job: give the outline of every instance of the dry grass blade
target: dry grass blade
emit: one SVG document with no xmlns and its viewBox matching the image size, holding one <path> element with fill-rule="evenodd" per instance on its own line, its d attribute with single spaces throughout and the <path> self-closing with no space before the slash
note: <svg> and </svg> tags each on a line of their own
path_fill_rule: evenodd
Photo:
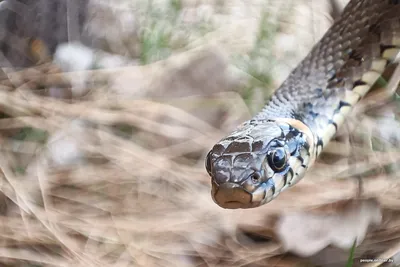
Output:
<svg viewBox="0 0 400 267">
<path fill-rule="evenodd" d="M 379 266 L 383 264 L 385 260 L 393 260 L 393 256 L 394 256 L 400 252 L 400 244 L 398 241 L 398 243 L 391 247 L 389 249 L 382 253 L 377 256 L 378 262 L 367 264 L 365 264 L 365 266 L 370 267 L 375 267 Z"/>
</svg>

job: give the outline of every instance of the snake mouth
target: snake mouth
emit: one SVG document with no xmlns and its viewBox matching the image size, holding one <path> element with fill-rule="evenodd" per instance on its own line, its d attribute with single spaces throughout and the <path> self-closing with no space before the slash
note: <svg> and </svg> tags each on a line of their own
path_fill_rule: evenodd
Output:
<svg viewBox="0 0 400 267">
<path fill-rule="evenodd" d="M 253 195 L 237 184 L 228 182 L 223 184 L 219 185 L 213 182 L 212 185 L 212 197 L 215 203 L 221 207 L 227 209 L 238 209 L 240 208 L 244 209 L 256 207 L 261 205 L 261 201 L 253 201 Z"/>
</svg>

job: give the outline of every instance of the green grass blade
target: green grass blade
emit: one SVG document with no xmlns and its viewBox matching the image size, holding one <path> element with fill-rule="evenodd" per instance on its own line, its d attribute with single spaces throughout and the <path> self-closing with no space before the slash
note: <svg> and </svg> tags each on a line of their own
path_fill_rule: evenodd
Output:
<svg viewBox="0 0 400 267">
<path fill-rule="evenodd" d="M 352 267 L 354 262 L 354 254 L 356 246 L 356 240 L 357 242 L 356 238 L 355 240 L 352 247 L 350 251 L 350 254 L 347 262 L 346 267 Z"/>
</svg>

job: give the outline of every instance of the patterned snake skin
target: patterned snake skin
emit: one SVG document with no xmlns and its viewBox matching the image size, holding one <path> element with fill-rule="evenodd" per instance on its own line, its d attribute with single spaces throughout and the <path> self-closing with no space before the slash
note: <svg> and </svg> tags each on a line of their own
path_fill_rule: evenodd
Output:
<svg viewBox="0 0 400 267">
<path fill-rule="evenodd" d="M 206 168 L 212 180 L 212 198 L 222 208 L 253 208 L 267 203 L 276 197 L 284 190 L 300 181 L 325 146 L 335 134 L 352 108 L 368 91 L 390 64 L 394 64 L 400 48 L 400 0 L 352 0 L 345 8 L 342 15 L 333 25 L 302 62 L 292 72 L 287 79 L 276 91 L 262 111 L 252 119 L 243 123 L 238 129 L 217 143 L 208 154 L 206 160 Z"/>
</svg>

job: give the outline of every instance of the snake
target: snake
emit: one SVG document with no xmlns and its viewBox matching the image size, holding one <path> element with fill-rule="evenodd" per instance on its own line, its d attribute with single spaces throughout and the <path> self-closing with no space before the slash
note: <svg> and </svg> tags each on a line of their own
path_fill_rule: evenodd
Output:
<svg viewBox="0 0 400 267">
<path fill-rule="evenodd" d="M 256 113 L 254 117 L 242 123 L 231 133 L 216 143 L 208 153 L 205 159 L 205 168 L 211 179 L 211 195 L 214 202 L 221 207 L 227 209 L 245 209 L 259 207 L 271 201 L 287 189 L 292 187 L 301 181 L 326 146 L 333 138 L 355 106 L 370 90 L 380 77 L 391 67 L 397 64 L 400 47 L 400 0 L 351 0 L 345 7 L 340 17 L 336 19 L 320 40 L 313 47 L 309 53 L 274 92 L 260 112 Z"/>
</svg>

